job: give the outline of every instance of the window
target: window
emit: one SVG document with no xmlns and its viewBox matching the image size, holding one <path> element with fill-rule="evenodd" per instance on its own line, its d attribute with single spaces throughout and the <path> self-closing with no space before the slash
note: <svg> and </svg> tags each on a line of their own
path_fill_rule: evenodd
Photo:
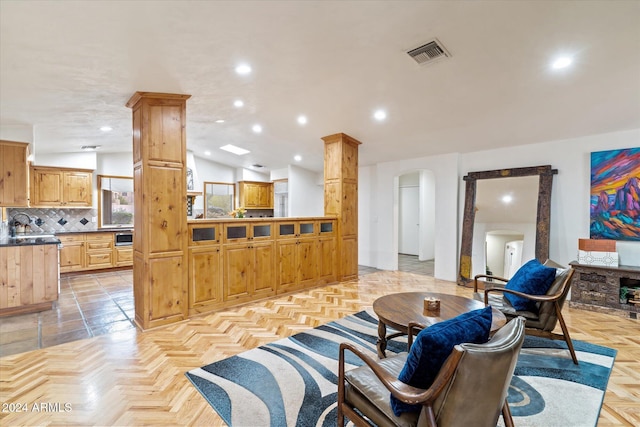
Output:
<svg viewBox="0 0 640 427">
<path fill-rule="evenodd" d="M 98 182 L 99 204 L 98 208 L 99 216 L 99 227 L 112 227 L 133 226 L 134 212 L 134 201 L 133 178 L 116 176 L 98 175 Z"/>
<path fill-rule="evenodd" d="M 205 210 L 205 218 L 209 218 L 228 217 L 230 212 L 234 210 L 235 184 L 228 183 L 204 182 Z"/>
</svg>

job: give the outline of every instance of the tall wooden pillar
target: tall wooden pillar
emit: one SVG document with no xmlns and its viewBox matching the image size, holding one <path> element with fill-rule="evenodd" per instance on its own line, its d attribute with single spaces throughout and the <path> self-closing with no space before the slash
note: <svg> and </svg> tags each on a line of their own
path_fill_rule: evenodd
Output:
<svg viewBox="0 0 640 427">
<path fill-rule="evenodd" d="M 338 216 L 338 238 L 337 242 L 338 268 L 338 280 L 346 280 L 358 277 L 358 146 L 362 143 L 343 133 L 322 137 L 325 144 L 324 161 L 324 214 L 328 216 Z"/>
<path fill-rule="evenodd" d="M 187 237 L 186 198 L 186 101 L 191 95 L 140 92 L 136 92 L 126 105 L 133 109 L 133 146 L 135 215 L 134 219 L 133 264 L 135 311 L 135 320 L 139 327 L 146 329 L 187 319 L 188 312 Z"/>
</svg>

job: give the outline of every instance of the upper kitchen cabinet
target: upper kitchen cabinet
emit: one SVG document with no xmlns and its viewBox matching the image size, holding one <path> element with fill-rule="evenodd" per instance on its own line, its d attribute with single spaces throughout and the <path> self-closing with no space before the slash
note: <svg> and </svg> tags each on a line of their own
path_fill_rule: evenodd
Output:
<svg viewBox="0 0 640 427">
<path fill-rule="evenodd" d="M 28 143 L 5 141 L 0 141 L 0 206 L 11 207 L 24 207 L 28 206 L 28 166 L 27 162 L 28 150 Z"/>
<path fill-rule="evenodd" d="M 239 188 L 239 206 L 248 209 L 273 209 L 274 204 L 273 203 L 274 198 L 273 191 L 273 183 L 267 182 L 241 181 L 238 182 Z"/>
<path fill-rule="evenodd" d="M 82 207 L 92 207 L 92 170 L 60 168 L 37 166 L 31 168 L 30 175 L 31 189 L 31 207 L 65 207 L 69 208 Z"/>
</svg>

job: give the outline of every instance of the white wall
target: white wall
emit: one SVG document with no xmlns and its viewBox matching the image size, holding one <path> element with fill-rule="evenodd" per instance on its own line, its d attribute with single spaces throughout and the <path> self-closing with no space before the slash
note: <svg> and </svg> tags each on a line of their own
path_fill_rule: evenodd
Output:
<svg viewBox="0 0 640 427">
<path fill-rule="evenodd" d="M 236 175 L 237 181 L 249 181 L 266 182 L 270 182 L 270 176 L 266 173 L 262 173 L 248 169 L 242 168 L 237 168 Z"/>
<path fill-rule="evenodd" d="M 436 184 L 435 278 L 455 281 L 458 272 L 459 244 L 464 202 L 464 183 L 462 179 L 468 172 L 549 164 L 560 171 L 554 178 L 552 195 L 550 239 L 550 258 L 564 265 L 576 259 L 578 238 L 589 238 L 590 153 L 596 151 L 629 148 L 640 146 L 640 129 L 630 130 L 500 149 L 461 154 L 455 153 L 379 164 L 360 168 L 359 179 L 359 263 L 387 270 L 397 270 L 397 236 L 394 227 L 397 209 L 397 177 L 411 170 L 425 169 L 433 172 Z M 618 249 L 640 253 L 640 243 L 624 242 Z"/>
<path fill-rule="evenodd" d="M 420 236 L 419 261 L 430 260 L 435 259 L 436 214 L 436 208 L 437 204 L 436 195 L 436 183 L 434 174 L 430 171 L 424 170 L 420 172 L 420 189 L 421 193 L 420 198 L 421 208 L 420 231 L 419 229 Z"/>
<path fill-rule="evenodd" d="M 434 238 L 435 276 L 447 280 L 455 280 L 457 276 L 457 232 L 458 172 L 458 154 L 446 154 L 442 155 L 391 162 L 380 163 L 374 166 L 361 168 L 359 175 L 359 263 L 365 265 L 387 270 L 397 270 L 398 236 L 398 177 L 408 172 L 425 169 L 432 172 L 435 182 L 435 229 Z M 364 216 L 365 212 L 369 212 L 369 219 Z M 368 189 L 371 194 L 364 194 Z"/>
<path fill-rule="evenodd" d="M 90 169 L 95 171 L 97 168 L 97 152 L 90 152 L 72 153 L 58 154 L 38 153 L 36 152 L 33 164 L 40 166 L 51 166 L 84 169 Z"/>
<path fill-rule="evenodd" d="M 472 171 L 477 171 L 543 165 L 549 165 L 558 170 L 558 174 L 554 176 L 552 193 L 550 239 L 550 258 L 564 265 L 576 259 L 578 238 L 588 238 L 590 221 L 589 207 L 590 187 L 590 153 L 596 151 L 630 148 L 640 146 L 640 129 L 631 130 L 535 144 L 469 153 L 460 156 L 461 177 Z M 459 206 L 464 206 L 464 186 L 461 185 Z M 623 246 L 640 247 L 640 243 L 626 242 Z M 459 212 L 460 230 L 462 222 L 462 208 Z"/>
<path fill-rule="evenodd" d="M 33 153 L 34 130 L 33 126 L 29 125 L 0 125 L 0 140 L 3 140 L 17 142 L 25 142 L 31 144 L 30 148 L 30 152 Z"/>
<path fill-rule="evenodd" d="M 324 189 L 322 185 L 318 185 L 317 173 L 305 169 L 297 166 L 289 165 L 288 178 L 288 188 L 289 216 L 293 217 L 320 216 L 324 216 Z"/>
<path fill-rule="evenodd" d="M 133 178 L 133 152 L 127 153 L 99 153 L 97 156 L 97 161 L 96 174 L 105 175 L 113 175 Z"/>
</svg>

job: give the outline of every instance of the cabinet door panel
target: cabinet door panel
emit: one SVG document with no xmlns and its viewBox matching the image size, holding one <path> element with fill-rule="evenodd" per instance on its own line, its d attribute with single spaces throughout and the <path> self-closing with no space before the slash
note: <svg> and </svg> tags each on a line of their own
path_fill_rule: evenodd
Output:
<svg viewBox="0 0 640 427">
<path fill-rule="evenodd" d="M 42 205 L 47 206 L 61 205 L 62 203 L 63 192 L 62 187 L 62 172 L 48 171 L 33 169 L 32 171 L 33 175 L 31 188 L 32 194 L 31 201 L 33 206 L 38 206 Z"/>
<path fill-rule="evenodd" d="M 92 186 L 92 174 L 87 172 L 64 172 L 63 177 L 63 204 L 70 206 L 91 206 Z"/>
<path fill-rule="evenodd" d="M 315 284 L 317 276 L 316 242 L 315 239 L 301 239 L 297 246 L 298 279 L 303 287 Z"/>
<path fill-rule="evenodd" d="M 335 238 L 324 238 L 319 240 L 318 245 L 318 278 L 324 283 L 331 283 L 336 281 L 336 273 L 335 269 L 336 263 L 336 245 Z"/>
<path fill-rule="evenodd" d="M 268 294 L 275 293 L 274 257 L 274 248 L 273 243 L 262 243 L 258 244 L 253 244 L 254 260 L 255 264 L 254 287 L 253 289 L 256 294 Z"/>
<path fill-rule="evenodd" d="M 190 282 L 192 299 L 191 306 L 205 303 L 222 302 L 221 275 L 221 270 L 220 266 L 221 258 L 221 253 L 219 248 L 209 248 L 199 251 L 190 249 Z"/>
<path fill-rule="evenodd" d="M 84 242 L 68 243 L 63 242 L 63 246 L 60 250 L 60 268 L 61 272 L 75 271 L 84 267 Z"/>
<path fill-rule="evenodd" d="M 183 282 L 182 270 L 183 256 L 171 257 L 150 259 L 148 263 L 149 267 L 150 286 L 149 287 L 149 300 L 151 304 L 149 316 L 149 320 L 153 320 L 166 319 L 174 317 L 183 317 L 183 307 L 189 303 L 186 299 L 187 293 L 187 284 Z M 167 283 L 172 284 L 167 287 Z M 160 284 L 158 287 L 156 283 Z"/>
<path fill-rule="evenodd" d="M 224 257 L 224 300 L 227 301 L 251 295 L 250 294 L 250 286 L 253 273 L 252 260 L 252 251 L 248 249 L 247 244 L 241 245 L 229 245 L 223 249 Z"/>
<path fill-rule="evenodd" d="M 297 281 L 296 256 L 297 240 L 289 240 L 287 241 L 279 241 L 277 244 L 277 258 L 278 280 L 278 292 L 286 292 L 292 290 Z"/>
</svg>

